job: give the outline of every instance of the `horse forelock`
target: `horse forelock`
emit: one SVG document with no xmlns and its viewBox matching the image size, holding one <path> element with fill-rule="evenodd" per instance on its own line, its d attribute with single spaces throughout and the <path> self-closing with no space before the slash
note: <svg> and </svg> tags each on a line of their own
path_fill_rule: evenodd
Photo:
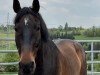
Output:
<svg viewBox="0 0 100 75">
<path fill-rule="evenodd" d="M 18 23 L 23 16 L 29 14 L 33 15 L 37 17 L 37 14 L 39 13 L 34 13 L 31 9 L 30 7 L 25 7 L 23 8 L 19 11 L 15 17 L 14 22 L 14 24 Z"/>
</svg>

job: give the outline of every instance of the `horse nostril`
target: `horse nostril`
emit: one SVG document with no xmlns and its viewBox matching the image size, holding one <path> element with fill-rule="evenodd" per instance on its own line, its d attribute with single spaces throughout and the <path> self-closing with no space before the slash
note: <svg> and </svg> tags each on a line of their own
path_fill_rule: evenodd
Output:
<svg viewBox="0 0 100 75">
<path fill-rule="evenodd" d="M 19 62 L 19 68 L 22 68 L 23 66 L 22 62 Z"/>
<path fill-rule="evenodd" d="M 33 67 L 34 67 L 34 62 L 30 62 L 30 66 Z"/>
<path fill-rule="evenodd" d="M 26 74 L 31 73 L 31 71 L 35 69 L 35 63 L 33 62 L 25 63 L 19 62 L 19 69 L 23 71 L 23 73 L 28 73 Z"/>
</svg>

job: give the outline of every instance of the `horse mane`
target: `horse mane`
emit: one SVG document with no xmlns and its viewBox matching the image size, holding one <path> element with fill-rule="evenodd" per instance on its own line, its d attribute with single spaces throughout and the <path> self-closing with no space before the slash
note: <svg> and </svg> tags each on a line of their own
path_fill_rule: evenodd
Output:
<svg viewBox="0 0 100 75">
<path fill-rule="evenodd" d="M 50 39 L 50 37 L 48 31 L 48 30 L 44 21 L 41 15 L 42 14 L 38 14 L 40 20 L 41 26 L 40 24 L 41 28 L 41 37 L 44 42 L 45 42 L 49 41 L 47 40 Z"/>
<path fill-rule="evenodd" d="M 43 53 L 43 62 L 44 66 L 43 64 L 44 70 L 44 75 L 57 75 L 59 66 L 58 67 L 59 61 L 59 57 L 58 59 L 59 55 L 59 51 L 57 47 L 52 40 L 48 40 L 45 44 L 44 42 L 42 47 Z"/>
<path fill-rule="evenodd" d="M 41 28 L 41 36 L 42 40 L 46 42 L 47 41 L 49 37 L 48 30 L 44 21 L 40 13 L 35 13 L 34 10 L 33 12 L 31 7 L 30 7 L 25 7 L 19 11 L 15 17 L 14 22 L 14 24 L 18 23 L 23 16 L 29 14 L 33 15 L 34 16 L 35 16 L 40 19 L 40 23 L 41 25 L 40 24 Z"/>
</svg>

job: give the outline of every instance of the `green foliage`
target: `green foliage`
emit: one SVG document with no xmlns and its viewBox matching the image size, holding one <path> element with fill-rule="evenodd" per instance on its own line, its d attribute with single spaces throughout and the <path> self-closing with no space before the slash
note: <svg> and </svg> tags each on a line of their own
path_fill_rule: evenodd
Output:
<svg viewBox="0 0 100 75">
<path fill-rule="evenodd" d="M 63 30 L 63 26 L 60 25 L 58 28 L 61 32 Z"/>
<path fill-rule="evenodd" d="M 90 40 L 94 39 L 95 36 L 95 39 L 100 39 L 100 33 L 99 35 L 100 31 L 100 28 L 97 28 L 93 26 L 92 28 L 86 29 L 85 29 L 81 27 L 75 28 L 77 27 L 68 27 L 68 25 L 66 22 L 64 29 L 63 26 L 60 25 L 58 28 L 54 29 L 55 28 L 49 29 L 49 32 L 52 39 L 58 39 L 56 38 L 67 39 L 72 39 L 85 40 L 89 39 Z"/>
<path fill-rule="evenodd" d="M 95 42 L 97 43 L 94 43 L 94 48 L 93 46 L 94 50 L 100 50 L 100 43 L 99 42 Z"/>
<path fill-rule="evenodd" d="M 7 53 L 3 59 L 3 62 L 14 62 L 19 61 L 19 58 L 17 53 Z M 18 65 L 8 65 L 10 66 L 5 66 L 5 71 L 8 72 L 17 72 L 18 70 Z"/>
<path fill-rule="evenodd" d="M 100 72 L 100 64 L 94 64 L 94 69 L 96 72 Z"/>
<path fill-rule="evenodd" d="M 66 23 L 64 29 L 66 32 L 68 29 L 68 23 Z"/>
<path fill-rule="evenodd" d="M 81 35 L 81 31 L 78 29 L 73 29 L 72 32 L 73 35 Z"/>
<path fill-rule="evenodd" d="M 87 66 L 87 70 L 90 71 L 91 71 L 91 64 L 88 64 Z"/>
<path fill-rule="evenodd" d="M 64 29 L 61 25 L 56 29 L 49 29 L 50 37 L 53 39 L 61 38 L 62 39 L 75 39 L 73 34 L 72 33 L 68 33 L 66 29 L 69 27 L 65 25 L 65 27 Z"/>
<path fill-rule="evenodd" d="M 84 36 L 91 37 L 100 37 L 100 28 L 95 28 L 93 25 L 93 27 L 84 31 Z"/>
<path fill-rule="evenodd" d="M 13 33 L 14 35 L 14 28 L 13 30 L 14 26 L 15 25 L 11 25 L 3 26 L 5 25 L 0 25 L 0 34 L 3 34 L 1 33 L 5 34 L 9 34 Z M 1 38 L 1 37 L 0 36 L 0 38 Z"/>
<path fill-rule="evenodd" d="M 61 39 L 75 39 L 73 35 L 74 34 L 66 34 L 62 36 Z"/>
</svg>

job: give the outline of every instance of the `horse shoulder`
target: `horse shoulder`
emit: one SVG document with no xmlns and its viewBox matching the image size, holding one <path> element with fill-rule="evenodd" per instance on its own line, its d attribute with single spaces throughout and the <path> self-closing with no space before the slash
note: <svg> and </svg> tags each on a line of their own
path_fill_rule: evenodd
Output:
<svg viewBox="0 0 100 75">
<path fill-rule="evenodd" d="M 79 43 L 75 42 L 74 43 L 74 47 L 75 45 L 76 51 L 78 56 L 81 61 L 81 66 L 80 75 L 87 75 L 87 67 L 86 58 L 85 51 L 81 45 Z"/>
<path fill-rule="evenodd" d="M 60 52 L 60 58 L 61 56 L 60 66 L 61 64 L 63 70 L 63 71 L 67 71 L 65 72 L 66 74 L 64 75 L 74 75 L 72 74 L 76 75 L 80 75 L 79 72 L 80 74 L 81 64 L 81 60 L 78 55 L 74 44 L 76 43 L 70 40 L 63 40 L 61 41 L 60 42 L 56 44 Z M 67 68 L 63 68 L 63 67 L 65 67 Z M 62 73 L 61 75 L 63 75 Z M 67 72 L 69 73 L 66 73 Z"/>
</svg>

